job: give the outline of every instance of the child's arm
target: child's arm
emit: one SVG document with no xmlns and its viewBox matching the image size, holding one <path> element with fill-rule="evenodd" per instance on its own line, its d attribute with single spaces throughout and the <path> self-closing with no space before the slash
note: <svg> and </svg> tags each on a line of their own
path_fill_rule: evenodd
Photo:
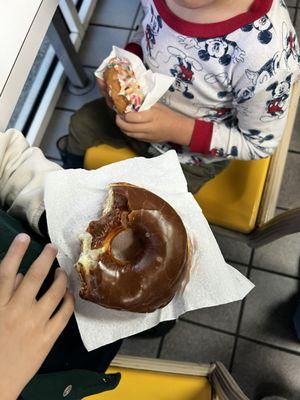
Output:
<svg viewBox="0 0 300 400">
<path fill-rule="evenodd" d="M 292 88 L 291 79 L 291 72 L 287 70 L 280 70 L 270 80 L 257 86 L 252 93 L 249 87 L 249 80 L 244 76 L 233 89 L 235 98 L 233 102 L 236 114 L 236 118 L 219 122 L 213 122 L 201 120 L 196 120 L 178 113 L 159 103 L 147 111 L 136 113 L 129 113 L 124 116 L 116 116 L 116 123 L 125 134 L 138 140 L 149 142 L 162 142 L 166 141 L 189 146 L 191 152 L 223 158 L 233 158 L 247 160 L 267 157 L 274 152 L 279 143 L 285 128 L 287 118 L 290 96 Z"/>
<path fill-rule="evenodd" d="M 122 115 L 116 115 L 116 124 L 126 135 L 135 139 L 147 142 L 171 142 L 183 145 L 189 145 L 192 137 L 195 125 L 195 120 L 184 115 L 176 112 L 161 103 L 157 103 L 147 111 L 137 112 L 132 112 Z"/>
<path fill-rule="evenodd" d="M 292 90 L 292 74 L 291 70 L 285 69 L 280 69 L 272 77 L 264 78 L 264 82 L 257 82 L 251 85 L 249 78 L 244 74 L 239 78 L 238 82 L 233 88 L 234 101 L 233 101 L 236 118 L 219 122 L 198 121 L 199 129 L 195 128 L 190 147 L 191 151 L 198 152 L 200 147 L 204 154 L 209 154 L 218 157 L 233 158 L 245 160 L 265 158 L 273 154 L 280 141 L 284 131 L 287 119 L 291 92 Z M 205 146 L 202 145 L 206 142 Z"/>
<path fill-rule="evenodd" d="M 18 131 L 14 129 L 10 129 L 5 133 L 0 133 L 0 206 L 8 208 L 8 212 L 15 216 L 25 219 L 39 233 L 38 222 L 44 210 L 43 195 L 45 177 L 47 173 L 61 168 L 56 164 L 47 160 L 44 156 L 40 149 L 29 146 L 23 135 Z"/>
<path fill-rule="evenodd" d="M 29 237 L 23 233 L 16 237 L 2 261 L 0 267 L 0 391 L 2 400 L 16 400 L 23 388 L 38 370 L 54 343 L 65 327 L 74 310 L 74 300 L 67 288 L 67 275 L 59 269 L 56 270 L 54 281 L 46 293 L 36 302 L 36 296 L 54 261 L 57 251 L 53 245 L 47 245 L 28 271 L 24 277 L 17 272 L 29 244 Z"/>
</svg>

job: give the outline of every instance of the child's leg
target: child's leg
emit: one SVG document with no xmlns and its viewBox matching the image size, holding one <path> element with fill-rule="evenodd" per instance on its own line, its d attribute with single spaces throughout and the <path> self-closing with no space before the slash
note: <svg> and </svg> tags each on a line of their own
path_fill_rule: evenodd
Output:
<svg viewBox="0 0 300 400">
<path fill-rule="evenodd" d="M 67 147 L 67 152 L 71 154 L 83 156 L 86 150 L 90 147 L 102 144 L 107 144 L 117 148 L 126 147 L 125 136 L 115 124 L 115 113 L 107 106 L 104 98 L 101 98 L 86 104 L 73 114 L 70 121 L 68 142 Z"/>
<path fill-rule="evenodd" d="M 208 181 L 212 179 L 221 172 L 228 166 L 229 162 L 228 160 L 223 160 L 225 161 L 221 161 L 208 164 L 203 163 L 202 165 L 198 166 L 181 164 L 182 168 L 188 184 L 188 188 L 191 193 L 196 194 L 201 187 Z"/>
<path fill-rule="evenodd" d="M 102 144 L 106 144 L 116 148 L 131 147 L 138 155 L 149 157 L 147 152 L 149 144 L 128 137 L 115 125 L 115 112 L 108 107 L 103 97 L 88 103 L 74 113 L 71 119 L 69 127 L 69 136 L 61 138 L 58 142 L 58 147 L 62 155 L 65 167 L 70 168 L 82 167 L 85 152 L 88 148 Z"/>
<path fill-rule="evenodd" d="M 133 139 L 128 137 L 119 129 L 115 123 L 115 112 L 108 107 L 104 98 L 100 98 L 85 105 L 72 115 L 69 127 L 69 134 L 66 146 L 67 157 L 69 155 L 77 157 L 82 157 L 82 163 L 85 152 L 88 148 L 102 144 L 106 144 L 118 148 L 129 147 L 140 156 L 149 157 L 153 157 L 148 152 L 149 144 L 144 142 Z M 213 178 L 219 173 L 228 165 L 228 160 L 207 164 L 204 163 L 199 166 L 182 165 L 183 171 L 187 180 L 189 189 L 192 193 L 196 193 L 205 182 Z"/>
</svg>

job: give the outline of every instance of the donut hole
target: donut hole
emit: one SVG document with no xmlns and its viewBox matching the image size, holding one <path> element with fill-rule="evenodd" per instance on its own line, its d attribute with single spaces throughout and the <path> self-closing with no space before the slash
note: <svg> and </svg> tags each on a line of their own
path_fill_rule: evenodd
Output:
<svg viewBox="0 0 300 400">
<path fill-rule="evenodd" d="M 129 228 L 124 230 L 119 233 L 113 238 L 111 242 L 110 249 L 112 256 L 118 261 L 122 263 L 134 263 L 141 255 L 143 251 L 143 242 L 140 236 L 136 232 Z"/>
</svg>

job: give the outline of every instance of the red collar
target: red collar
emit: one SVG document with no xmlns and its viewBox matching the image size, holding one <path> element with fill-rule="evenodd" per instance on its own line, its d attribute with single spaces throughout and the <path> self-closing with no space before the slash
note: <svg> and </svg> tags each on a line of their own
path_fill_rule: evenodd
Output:
<svg viewBox="0 0 300 400">
<path fill-rule="evenodd" d="M 211 38 L 215 37 L 224 36 L 229 34 L 243 26 L 251 23 L 265 15 L 271 8 L 273 0 L 254 0 L 249 11 L 246 12 L 224 21 L 216 23 L 202 24 L 190 22 L 182 19 L 174 14 L 165 3 L 165 0 L 153 0 L 156 8 L 159 14 L 165 23 L 175 31 L 186 36 L 193 37 Z"/>
</svg>

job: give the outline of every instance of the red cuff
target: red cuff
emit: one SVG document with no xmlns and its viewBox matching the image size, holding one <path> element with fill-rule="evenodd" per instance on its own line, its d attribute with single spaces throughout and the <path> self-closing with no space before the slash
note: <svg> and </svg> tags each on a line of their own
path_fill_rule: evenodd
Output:
<svg viewBox="0 0 300 400">
<path fill-rule="evenodd" d="M 191 141 L 190 144 L 190 151 L 193 152 L 204 154 L 204 155 L 209 154 L 211 141 L 213 130 L 213 123 L 197 119 L 195 122 L 194 128 Z"/>
<path fill-rule="evenodd" d="M 130 43 L 129 43 L 125 46 L 125 50 L 126 50 L 136 55 L 143 61 L 143 53 L 142 48 L 139 44 L 132 42 Z"/>
</svg>

